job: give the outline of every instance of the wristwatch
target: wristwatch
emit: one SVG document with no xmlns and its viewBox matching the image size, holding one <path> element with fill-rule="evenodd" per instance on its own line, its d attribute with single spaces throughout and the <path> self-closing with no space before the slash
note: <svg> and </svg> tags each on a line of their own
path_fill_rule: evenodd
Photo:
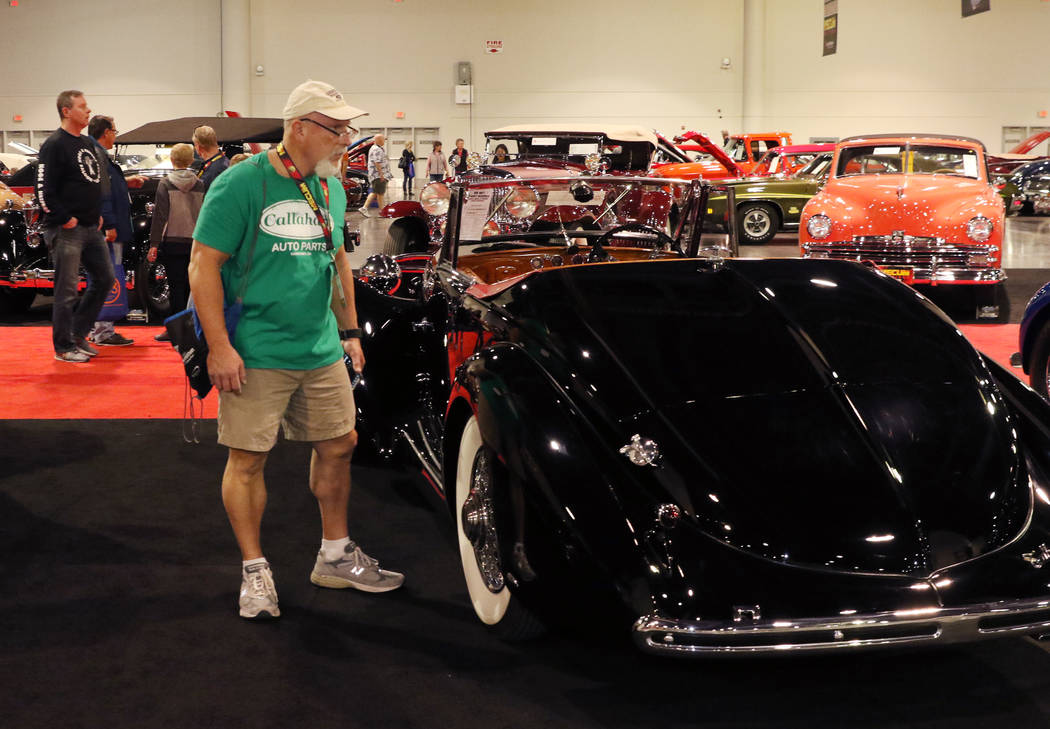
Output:
<svg viewBox="0 0 1050 729">
<path fill-rule="evenodd" d="M 360 328 L 353 328 L 351 329 L 344 329 L 338 330 L 340 340 L 357 339 L 361 339 L 363 335 L 363 330 Z"/>
</svg>

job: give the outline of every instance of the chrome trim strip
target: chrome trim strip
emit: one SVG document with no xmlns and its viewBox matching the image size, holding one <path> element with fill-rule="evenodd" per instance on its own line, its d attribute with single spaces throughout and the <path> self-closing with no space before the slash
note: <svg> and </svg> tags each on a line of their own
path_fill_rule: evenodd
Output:
<svg viewBox="0 0 1050 729">
<path fill-rule="evenodd" d="M 1011 634 L 1050 631 L 1050 598 L 1043 600 L 1014 601 L 973 605 L 957 608 L 930 608 L 834 617 L 787 620 L 763 619 L 747 625 L 732 621 L 675 620 L 648 614 L 638 618 L 632 627 L 633 639 L 642 650 L 658 654 L 696 655 L 773 653 L 784 652 L 831 652 L 903 645 L 939 645 L 993 638 Z M 1024 618 L 1030 612 L 1033 621 L 999 628 L 982 628 L 979 624 L 982 619 L 1012 617 Z M 849 638 L 850 633 L 869 632 L 871 637 Z M 810 636 L 810 640 L 798 640 L 804 635 Z"/>
</svg>

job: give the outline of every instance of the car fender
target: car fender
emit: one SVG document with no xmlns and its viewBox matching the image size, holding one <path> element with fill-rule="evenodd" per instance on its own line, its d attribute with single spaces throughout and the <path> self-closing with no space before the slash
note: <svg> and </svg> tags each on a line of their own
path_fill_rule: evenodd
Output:
<svg viewBox="0 0 1050 729">
<path fill-rule="evenodd" d="M 427 215 L 419 202 L 402 200 L 389 203 L 380 211 L 380 217 L 389 218 L 417 217 L 424 221 L 427 219 Z"/>
<path fill-rule="evenodd" d="M 1024 374 L 1029 374 L 1030 360 L 1033 351 L 1034 343 L 1042 329 L 1050 323 L 1050 282 L 1042 286 L 1032 297 L 1027 304 L 1019 329 L 1019 346 Z"/>
<path fill-rule="evenodd" d="M 492 346 L 472 358 L 461 368 L 458 378 L 464 390 L 470 393 L 470 408 L 477 416 L 482 436 L 511 474 L 512 480 L 522 486 L 524 510 L 524 543 L 531 560 L 546 567 L 540 574 L 554 573 L 559 581 L 571 574 L 573 584 L 588 583 L 591 587 L 615 590 L 625 602 L 639 610 L 653 599 L 647 576 L 649 559 L 628 525 L 652 520 L 652 510 L 640 496 L 640 489 L 624 489 L 623 466 L 616 459 L 624 459 L 604 444 L 597 428 L 545 371 L 518 346 L 507 344 Z M 449 410 L 460 415 L 470 417 L 467 409 L 460 406 Z M 623 498 L 624 494 L 639 493 L 639 499 Z"/>
</svg>

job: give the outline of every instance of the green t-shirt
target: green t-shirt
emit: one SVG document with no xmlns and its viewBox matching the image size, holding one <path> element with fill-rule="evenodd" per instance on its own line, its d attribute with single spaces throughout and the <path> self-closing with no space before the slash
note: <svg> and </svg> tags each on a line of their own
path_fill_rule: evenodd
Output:
<svg viewBox="0 0 1050 729">
<path fill-rule="evenodd" d="M 240 289 L 257 224 L 259 228 L 254 257 L 243 298 L 243 312 L 235 334 L 234 346 L 248 368 L 316 369 L 338 361 L 343 353 L 331 304 L 334 251 L 326 251 L 322 228 L 294 181 L 275 172 L 264 152 L 229 168 L 216 178 L 207 194 L 194 231 L 194 239 L 231 256 L 221 269 L 226 303 L 233 304 Z M 345 191 L 334 177 L 328 181 L 330 217 L 335 251 L 343 245 L 343 226 L 346 204 Z M 305 178 L 313 196 L 324 212 L 325 195 L 316 174 Z M 263 179 L 267 187 L 263 201 Z"/>
</svg>

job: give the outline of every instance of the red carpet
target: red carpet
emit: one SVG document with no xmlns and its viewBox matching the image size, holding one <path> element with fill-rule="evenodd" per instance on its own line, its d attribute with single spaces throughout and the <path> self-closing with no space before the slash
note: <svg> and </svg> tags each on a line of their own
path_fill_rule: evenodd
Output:
<svg viewBox="0 0 1050 729">
<path fill-rule="evenodd" d="M 134 345 L 126 347 L 102 347 L 99 355 L 86 365 L 54 361 L 50 326 L 0 327 L 0 390 L 3 394 L 0 419 L 101 419 L 182 418 L 184 413 L 185 383 L 180 359 L 170 345 L 154 341 L 153 336 L 162 330 L 158 327 L 126 327 L 123 332 L 136 340 Z M 1010 355 L 1017 350 L 1018 324 L 997 325 L 963 325 L 959 327 L 975 346 L 1008 368 Z M 218 398 L 214 391 L 204 400 L 204 418 L 215 418 Z M 1011 368 L 1011 372 L 1024 379 L 1020 369 Z"/>
<path fill-rule="evenodd" d="M 153 336 L 163 331 L 161 327 L 123 327 L 118 330 L 136 342 L 126 347 L 100 347 L 100 354 L 89 363 L 79 364 L 60 362 L 54 359 L 50 327 L 45 326 L 0 327 L 0 389 L 3 399 L 0 405 L 0 419 L 49 419 L 182 418 L 184 413 L 185 381 L 180 357 L 169 344 L 154 341 Z M 215 418 L 218 398 L 213 390 L 204 401 L 204 418 Z"/>
</svg>

